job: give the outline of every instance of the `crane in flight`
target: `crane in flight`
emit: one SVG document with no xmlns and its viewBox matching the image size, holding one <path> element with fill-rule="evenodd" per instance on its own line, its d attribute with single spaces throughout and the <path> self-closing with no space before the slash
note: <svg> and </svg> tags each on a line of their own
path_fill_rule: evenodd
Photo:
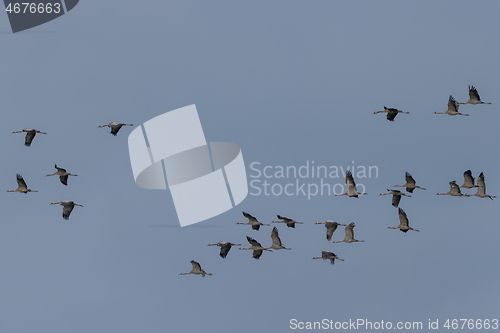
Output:
<svg viewBox="0 0 500 333">
<path fill-rule="evenodd" d="M 238 222 L 235 224 L 251 225 L 253 230 L 259 230 L 259 229 L 261 225 L 270 226 L 270 224 L 265 224 L 261 223 L 253 216 L 248 213 L 244 212 L 242 212 L 244 216 L 248 219 L 248 221 L 243 223 L 244 222 Z"/>
<path fill-rule="evenodd" d="M 71 213 L 75 206 L 78 206 L 83 207 L 83 205 L 77 204 L 72 201 L 66 200 L 61 200 L 63 201 L 50 203 L 50 205 L 52 205 L 59 204 L 63 206 L 63 211 L 62 215 L 63 219 L 68 220 Z"/>
<path fill-rule="evenodd" d="M 235 244 L 228 242 L 224 241 L 220 241 L 220 242 L 213 244 L 209 244 L 206 246 L 219 246 L 220 248 L 220 257 L 225 259 L 232 246 L 238 245 L 242 245 L 240 244 Z"/>
<path fill-rule="evenodd" d="M 402 185 L 394 185 L 394 187 L 406 187 L 406 191 L 410 193 L 412 193 L 415 188 L 420 188 L 418 189 L 426 190 L 426 189 L 416 185 L 416 183 L 414 179 L 410 173 L 408 172 L 405 173 L 406 184 Z"/>
<path fill-rule="evenodd" d="M 188 274 L 202 275 L 202 277 L 205 277 L 205 275 L 212 275 L 212 273 L 207 273 L 202 269 L 200 264 L 197 262 L 193 260 L 191 260 L 192 267 L 193 267 L 191 271 L 187 273 L 181 273 L 178 275 L 190 275 Z"/>
<path fill-rule="evenodd" d="M 398 212 L 400 223 L 397 227 L 387 227 L 390 229 L 400 229 L 400 231 L 405 233 L 409 230 L 411 230 L 419 232 L 419 230 L 414 229 L 409 226 L 409 221 L 405 212 L 403 209 L 399 208 Z"/>
<path fill-rule="evenodd" d="M 481 100 L 476 88 L 473 86 L 469 85 L 469 97 L 470 97 L 468 101 L 464 103 L 457 103 L 460 104 L 470 104 L 474 105 L 481 104 L 493 104 L 491 103 L 486 103 L 482 101 Z"/>
<path fill-rule="evenodd" d="M 345 193 L 341 194 L 337 194 L 334 196 L 341 196 L 346 195 L 350 197 L 354 197 L 358 198 L 359 195 L 365 195 L 368 193 L 358 193 L 356 190 L 356 185 L 352 174 L 350 170 L 348 170 L 347 169 L 345 179 L 346 177 L 345 183 L 346 181 L 347 190 Z"/>
<path fill-rule="evenodd" d="M 278 231 L 276 227 L 273 227 L 273 229 L 271 235 L 272 241 L 272 245 L 268 248 L 266 249 L 275 249 L 277 250 L 282 249 L 291 250 L 291 248 L 288 248 L 284 247 L 278 234 Z"/>
<path fill-rule="evenodd" d="M 487 198 L 485 197 L 492 199 L 497 197 L 495 196 L 491 196 L 487 194 L 486 193 L 486 189 L 484 180 L 484 176 L 483 172 L 481 172 L 477 180 L 477 186 L 478 188 L 477 193 L 470 195 L 472 194 L 465 194 L 466 197 L 476 196 L 482 198 Z"/>
<path fill-rule="evenodd" d="M 110 122 L 109 124 L 103 125 L 98 126 L 98 128 L 107 127 L 111 128 L 111 129 L 110 133 L 115 136 L 117 136 L 117 134 L 122 127 L 123 126 L 133 126 L 133 124 L 126 124 L 118 122 Z"/>
<path fill-rule="evenodd" d="M 478 185 L 475 185 L 475 179 L 472 175 L 472 174 L 471 170 L 466 170 L 463 175 L 464 177 L 464 184 L 463 184 L 459 187 L 464 188 L 471 188 L 478 187 Z"/>
<path fill-rule="evenodd" d="M 280 221 L 273 221 L 270 223 L 286 223 L 287 227 L 295 228 L 295 224 L 303 224 L 303 222 L 299 222 L 295 221 L 294 220 L 283 216 L 277 215 L 278 219 L 280 219 Z"/>
<path fill-rule="evenodd" d="M 67 180 L 68 182 L 68 176 L 77 176 L 79 175 L 72 174 L 67 172 L 66 169 L 60 168 L 56 165 L 55 164 L 55 168 L 58 170 L 55 173 L 51 174 L 47 174 L 45 177 L 56 175 L 58 175 L 61 183 L 66 186 L 68 185 Z"/>
<path fill-rule="evenodd" d="M 254 239 L 248 236 L 247 235 L 247 240 L 251 245 L 250 247 L 246 248 L 239 248 L 239 250 L 253 250 L 253 258 L 258 259 L 260 258 L 264 250 L 267 251 L 273 252 L 273 251 L 268 249 L 261 246 L 261 244 Z"/>
<path fill-rule="evenodd" d="M 440 114 L 457 115 L 470 116 L 467 114 L 463 114 L 458 112 L 459 105 L 453 97 L 454 96 L 450 95 L 448 104 L 448 108 L 446 111 L 442 112 L 434 112 L 434 114 Z"/>
<path fill-rule="evenodd" d="M 12 134 L 17 133 L 26 133 L 25 140 L 25 145 L 26 147 L 30 147 L 34 138 L 35 137 L 37 133 L 46 135 L 47 133 L 37 130 L 29 128 L 26 128 L 20 131 L 16 131 L 12 132 Z"/>
<path fill-rule="evenodd" d="M 344 261 L 344 259 L 341 259 L 336 255 L 332 252 L 322 250 L 322 256 L 320 257 L 314 257 L 311 259 L 317 259 L 330 260 L 330 262 L 333 266 L 335 259 L 342 261 Z"/>
<path fill-rule="evenodd" d="M 23 178 L 20 174 L 16 174 L 17 181 L 18 185 L 18 188 L 14 190 L 8 190 L 5 192 L 18 192 L 26 194 L 29 192 L 39 192 L 34 190 L 28 189 L 27 185 Z"/>
<path fill-rule="evenodd" d="M 333 241 L 333 243 L 339 243 L 344 242 L 348 243 L 357 242 L 364 242 L 364 240 L 357 240 L 354 238 L 354 234 L 353 230 L 355 226 L 354 222 L 351 222 L 345 229 L 345 237 L 343 240 L 339 241 Z"/>
<path fill-rule="evenodd" d="M 460 188 L 456 182 L 457 181 L 453 181 L 449 182 L 450 187 L 450 191 L 449 191 L 445 193 L 438 193 L 435 195 L 444 195 L 459 196 L 463 196 L 463 195 L 460 190 Z"/>
<path fill-rule="evenodd" d="M 327 228 L 326 237 L 328 241 L 330 241 L 332 237 L 333 234 L 338 227 L 339 226 L 346 226 L 346 224 L 341 224 L 337 222 L 331 220 L 327 220 L 324 222 L 315 222 L 315 224 L 325 224 L 326 230 Z"/>
<path fill-rule="evenodd" d="M 390 192 L 378 194 L 381 195 L 387 195 L 391 194 L 393 195 L 392 200 L 392 204 L 394 207 L 398 207 L 399 204 L 402 196 L 412 197 L 410 196 L 412 195 L 408 195 L 398 190 L 392 190 L 386 189 Z"/>
<path fill-rule="evenodd" d="M 399 110 L 395 108 L 388 108 L 384 106 L 384 110 L 380 111 L 376 111 L 372 114 L 385 113 L 387 113 L 387 119 L 392 122 L 398 114 L 399 113 L 403 113 L 408 114 L 411 112 L 406 112 Z"/>
</svg>

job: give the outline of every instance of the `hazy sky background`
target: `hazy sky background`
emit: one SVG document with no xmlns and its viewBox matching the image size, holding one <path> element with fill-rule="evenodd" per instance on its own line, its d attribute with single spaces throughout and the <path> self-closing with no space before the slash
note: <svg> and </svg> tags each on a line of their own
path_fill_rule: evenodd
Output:
<svg viewBox="0 0 500 333">
<path fill-rule="evenodd" d="M 464 171 L 471 168 L 474 178 L 484 171 L 488 194 L 500 196 L 498 143 L 500 46 L 498 40 L 500 3 L 492 1 L 349 1 L 81 1 L 72 11 L 55 20 L 24 32 L 12 34 L 6 14 L 0 15 L 2 140 L 0 190 L 16 189 L 16 172 L 23 175 L 29 187 L 39 193 L 3 193 L 1 202 L 0 247 L 0 331 L 12 333 L 165 332 L 290 332 L 290 321 L 352 320 L 422 322 L 439 319 L 440 330 L 447 319 L 499 319 L 499 200 L 435 196 L 448 190 L 450 180 L 462 184 Z M 139 125 L 159 114 L 196 103 L 207 141 L 228 141 L 240 145 L 250 181 L 252 161 L 271 166 L 305 165 L 352 166 L 378 166 L 378 178 L 357 179 L 369 194 L 359 198 L 249 195 L 238 207 L 192 227 L 180 228 L 169 191 L 143 190 L 134 184 L 126 142 L 132 127 L 124 127 L 116 138 L 97 126 L 115 121 Z M 251 259 L 251 252 L 232 249 L 225 260 L 218 256 L 219 248 L 205 246 L 222 240 L 249 246 L 245 237 L 250 236 L 269 247 L 271 226 L 255 231 L 234 223 L 246 220 L 240 212 L 247 211 L 266 224 L 280 214 L 306 223 L 293 229 L 277 224 L 282 241 L 292 251 L 265 252 L 259 260 Z M 417 233 L 386 229 L 400 222 L 389 196 L 377 196 L 395 184 L 403 184 L 406 170 L 428 191 L 415 190 L 411 198 L 402 198 L 401 203 Z M 326 240 L 324 225 L 314 225 L 314 221 L 356 222 L 355 237 L 366 242 L 333 244 Z M 446 109 L 449 95 L 464 103 L 468 98 L 468 85 L 474 85 L 487 105 L 464 105 L 459 108 L 470 117 L 432 114 Z M 62 207 L 48 204 L 67 198 L 85 206 L 75 208 L 68 222 L 61 218 Z M 56 178 L 43 175 L 55 172 L 54 163 L 76 174 L 65 188 Z M 28 127 L 49 133 L 36 136 L 30 148 L 24 147 L 24 135 L 10 133 Z M 388 122 L 383 114 L 371 114 L 385 106 L 411 112 Z M 346 261 L 334 263 L 311 259 L 323 250 L 333 251 Z M 211 276 L 178 275 L 191 270 L 190 260 L 197 260 Z M 267 181 L 284 185 L 297 180 L 272 178 Z M 344 239 L 343 227 L 334 233 L 333 240 Z M 323 181 L 344 184 L 343 177 Z M 318 184 L 320 179 L 298 179 Z"/>
</svg>

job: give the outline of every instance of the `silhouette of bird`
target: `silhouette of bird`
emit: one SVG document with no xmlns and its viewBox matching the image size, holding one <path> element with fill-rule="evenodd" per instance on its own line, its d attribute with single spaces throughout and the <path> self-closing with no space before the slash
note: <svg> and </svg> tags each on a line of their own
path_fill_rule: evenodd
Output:
<svg viewBox="0 0 500 333">
<path fill-rule="evenodd" d="M 213 244 L 209 244 L 206 246 L 218 246 L 221 248 L 220 251 L 220 257 L 225 259 L 232 246 L 238 245 L 242 245 L 240 244 L 235 244 L 228 242 L 224 241 L 220 241 L 220 242 Z"/>
<path fill-rule="evenodd" d="M 332 237 L 333 233 L 334 233 L 338 226 L 346 226 L 345 224 L 341 224 L 333 221 L 331 220 L 327 220 L 324 222 L 315 222 L 315 224 L 325 224 L 326 230 L 327 228 L 326 237 L 328 241 L 330 241 Z"/>
<path fill-rule="evenodd" d="M 472 177 L 472 174 L 471 170 L 468 170 L 464 172 L 464 184 L 463 184 L 459 187 L 468 188 L 472 188 L 477 187 L 479 186 L 474 184 L 475 180 L 476 179 Z"/>
<path fill-rule="evenodd" d="M 117 134 L 122 127 L 123 126 L 133 126 L 133 124 L 127 124 L 116 122 L 110 122 L 109 124 L 103 125 L 98 126 L 98 128 L 106 127 L 110 127 L 111 129 L 110 133 L 115 136 L 117 136 Z"/>
<path fill-rule="evenodd" d="M 470 86 L 469 84 L 469 95 L 470 99 L 467 102 L 463 103 L 457 103 L 460 104 L 470 104 L 474 105 L 481 104 L 493 104 L 491 103 L 486 103 L 482 101 L 481 100 L 476 88 L 474 86 Z"/>
<path fill-rule="evenodd" d="M 459 196 L 463 196 L 458 185 L 457 186 L 456 181 L 453 181 L 449 182 L 450 187 L 450 191 L 449 191 L 446 193 L 438 193 L 435 195 L 444 195 Z"/>
<path fill-rule="evenodd" d="M 406 172 L 405 175 L 406 180 L 406 184 L 402 185 L 394 185 L 394 187 L 406 187 L 406 191 L 410 193 L 412 193 L 415 188 L 420 188 L 418 189 L 426 190 L 426 189 L 419 186 L 417 186 L 415 181 L 410 173 Z"/>
<path fill-rule="evenodd" d="M 383 113 L 387 113 L 387 119 L 390 121 L 394 121 L 394 120 L 398 113 L 403 113 L 408 114 L 411 112 L 406 112 L 393 108 L 388 108 L 384 106 L 384 110 L 382 111 L 377 111 L 372 114 Z"/>
<path fill-rule="evenodd" d="M 399 208 L 398 212 L 399 216 L 400 224 L 396 227 L 387 227 L 390 229 L 401 229 L 399 230 L 405 233 L 409 230 L 411 230 L 419 232 L 419 230 L 414 229 L 409 226 L 409 221 L 405 212 L 403 209 Z"/>
<path fill-rule="evenodd" d="M 261 244 L 254 239 L 248 236 L 247 235 L 247 239 L 251 246 L 247 248 L 239 248 L 239 250 L 253 250 L 253 258 L 258 259 L 260 258 L 264 250 L 267 251 L 274 252 L 261 246 Z"/>
<path fill-rule="evenodd" d="M 470 195 L 471 194 L 466 194 L 464 195 L 468 197 L 475 196 L 482 198 L 487 198 L 485 197 L 492 199 L 497 197 L 495 196 L 491 196 L 486 194 L 486 189 L 484 180 L 484 176 L 483 172 L 481 172 L 477 180 L 477 186 L 478 188 L 477 193 Z"/>
<path fill-rule="evenodd" d="M 271 235 L 272 241 L 272 245 L 267 249 L 275 249 L 277 250 L 282 249 L 291 250 L 291 248 L 288 248 L 284 247 L 279 237 L 277 228 L 275 227 L 274 226 Z"/>
<path fill-rule="evenodd" d="M 63 206 L 63 211 L 62 215 L 63 219 L 68 220 L 71 213 L 74 208 L 74 206 L 78 206 L 83 207 L 82 205 L 74 203 L 73 201 L 65 200 L 61 200 L 63 201 L 50 203 L 50 205 L 52 205 L 59 204 Z"/>
<path fill-rule="evenodd" d="M 253 216 L 245 212 L 242 212 L 244 216 L 248 219 L 248 221 L 244 223 L 243 222 L 239 222 L 235 223 L 238 224 L 251 225 L 253 230 L 259 230 L 259 229 L 261 225 L 270 226 L 270 224 L 265 224 L 261 223 Z"/>
<path fill-rule="evenodd" d="M 26 147 L 30 147 L 33 140 L 37 133 L 46 135 L 47 133 L 37 130 L 29 128 L 26 128 L 20 131 L 16 131 L 12 132 L 12 134 L 17 133 L 21 133 L 25 132 L 26 133 L 25 140 L 25 145 Z"/>
<path fill-rule="evenodd" d="M 387 195 L 391 194 L 393 195 L 392 200 L 392 205 L 397 208 L 401 199 L 401 196 L 406 196 L 411 197 L 410 195 L 406 195 L 406 194 L 398 190 L 392 190 L 386 189 L 390 192 L 378 194 L 381 195 Z"/>
<path fill-rule="evenodd" d="M 277 215 L 278 219 L 282 220 L 280 221 L 273 221 L 270 223 L 286 223 L 287 227 L 295 228 L 295 224 L 303 224 L 303 222 L 298 222 L 283 216 Z"/>
<path fill-rule="evenodd" d="M 64 185 L 66 185 L 67 187 L 68 176 L 79 176 L 77 175 L 68 173 L 65 169 L 57 167 L 57 165 L 55 165 L 55 168 L 58 170 L 53 174 L 47 174 L 45 177 L 56 175 L 59 175 L 60 182 Z"/>
<path fill-rule="evenodd" d="M 320 257 L 314 257 L 311 259 L 319 259 L 328 260 L 328 258 L 333 266 L 335 259 L 342 261 L 344 261 L 344 259 L 341 259 L 332 252 L 327 251 L 323 250 L 322 251 L 322 256 Z"/>
<path fill-rule="evenodd" d="M 206 275 L 212 275 L 212 273 L 206 273 L 201 267 L 199 263 L 193 260 L 192 260 L 190 261 L 193 267 L 191 271 L 187 273 L 181 273 L 178 275 L 186 275 L 193 274 L 197 275 L 201 274 L 203 278 Z"/>
<path fill-rule="evenodd" d="M 8 190 L 5 192 L 18 192 L 26 194 L 29 192 L 39 192 L 27 188 L 27 185 L 23 178 L 20 174 L 16 174 L 17 182 L 18 184 L 18 188 L 14 190 Z"/>
<path fill-rule="evenodd" d="M 354 239 L 354 234 L 353 229 L 355 226 L 354 222 L 351 222 L 345 229 L 345 238 L 341 241 L 333 241 L 333 243 L 339 243 L 344 242 L 348 243 L 357 242 L 364 242 L 364 240 L 358 240 Z"/>
<path fill-rule="evenodd" d="M 350 170 L 346 170 L 346 180 L 347 190 L 345 193 L 341 194 L 337 194 L 334 196 L 340 196 L 347 195 L 350 197 L 354 197 L 358 198 L 359 195 L 365 195 L 368 193 L 358 193 L 356 190 L 356 185 L 352 174 Z"/>
</svg>

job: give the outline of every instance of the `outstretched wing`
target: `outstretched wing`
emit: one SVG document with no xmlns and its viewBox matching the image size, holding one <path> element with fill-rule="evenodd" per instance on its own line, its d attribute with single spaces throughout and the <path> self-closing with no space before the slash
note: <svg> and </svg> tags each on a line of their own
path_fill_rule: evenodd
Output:
<svg viewBox="0 0 500 333">
<path fill-rule="evenodd" d="M 71 213 L 74 208 L 74 205 L 65 205 L 63 208 L 63 214 L 62 212 L 63 219 L 68 220 Z"/>
<path fill-rule="evenodd" d="M 248 241 L 251 245 L 261 247 L 261 244 L 254 239 L 248 236 L 247 235 L 247 239 Z"/>
<path fill-rule="evenodd" d="M 293 221 L 293 220 L 283 216 L 277 215 L 278 218 L 285 221 L 285 222 L 289 221 Z"/>
<path fill-rule="evenodd" d="M 469 94 L 470 100 L 478 102 L 480 101 L 480 97 L 478 93 L 476 88 L 473 86 L 469 86 Z"/>
<path fill-rule="evenodd" d="M 31 144 L 36 134 L 36 132 L 34 131 L 30 132 L 27 132 L 26 136 L 25 137 L 25 146 L 27 147 L 31 146 Z"/>
<path fill-rule="evenodd" d="M 276 227 L 274 227 L 272 231 L 271 236 L 273 244 L 274 245 L 278 246 L 282 246 L 282 244 L 278 234 L 278 231 Z"/>
<path fill-rule="evenodd" d="M 350 170 L 347 170 L 346 173 L 346 179 L 347 191 L 348 193 L 352 193 L 356 191 L 356 185 L 352 174 Z"/>
<path fill-rule="evenodd" d="M 253 221 L 258 222 L 258 220 L 253 216 L 245 212 L 242 212 L 245 217 L 250 221 Z"/>
<path fill-rule="evenodd" d="M 398 210 L 399 215 L 400 225 L 403 227 L 408 228 L 409 224 L 409 221 L 405 212 L 402 208 L 399 208 L 399 212 Z"/>
<path fill-rule="evenodd" d="M 473 178 L 471 170 L 468 170 L 464 172 L 464 184 L 463 186 L 469 187 L 473 187 L 475 179 Z"/>
<path fill-rule="evenodd" d="M 353 240 L 354 238 L 354 234 L 353 229 L 355 226 L 354 222 L 351 222 L 347 227 L 346 225 L 345 232 L 346 236 L 346 240 Z"/>
<path fill-rule="evenodd" d="M 406 183 L 409 184 L 415 185 L 415 181 L 411 174 L 408 172 L 405 173 Z"/>
<path fill-rule="evenodd" d="M 27 190 L 27 186 L 26 183 L 23 178 L 20 174 L 16 174 L 17 181 L 19 189 L 20 188 L 26 188 Z"/>
<path fill-rule="evenodd" d="M 231 248 L 231 244 L 230 243 L 226 243 L 226 244 L 221 245 L 220 253 L 220 257 L 225 258 L 226 258 L 227 255 Z"/>
<path fill-rule="evenodd" d="M 454 112 L 458 112 L 459 105 L 458 104 L 455 99 L 454 99 L 452 95 L 450 95 L 448 105 L 448 110 Z"/>
<path fill-rule="evenodd" d="M 395 194 L 393 194 L 392 200 L 392 204 L 394 207 L 398 207 L 399 204 L 401 199 L 401 195 Z"/>
</svg>

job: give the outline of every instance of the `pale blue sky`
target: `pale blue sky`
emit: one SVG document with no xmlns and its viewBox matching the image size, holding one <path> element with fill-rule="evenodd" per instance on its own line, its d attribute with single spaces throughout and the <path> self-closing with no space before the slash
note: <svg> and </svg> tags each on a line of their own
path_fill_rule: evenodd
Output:
<svg viewBox="0 0 500 333">
<path fill-rule="evenodd" d="M 0 16 L 2 119 L 0 126 L 2 163 L 0 184 L 2 191 L 16 188 L 15 175 L 21 173 L 36 194 L 4 193 L 1 201 L 0 248 L 0 331 L 12 333 L 163 332 L 216 332 L 225 328 L 232 332 L 290 332 L 290 320 L 342 322 L 359 319 L 395 322 L 440 320 L 440 329 L 447 318 L 499 319 L 498 258 L 499 210 L 498 200 L 436 196 L 436 192 L 447 192 L 452 179 L 462 184 L 464 170 L 485 174 L 488 194 L 500 196 L 498 143 L 500 49 L 498 41 L 500 3 L 491 1 L 356 1 L 153 1 L 147 2 L 82 0 L 71 12 L 51 22 L 22 33 L 11 34 L 6 14 Z M 248 175 L 254 175 L 250 163 L 301 167 L 308 161 L 327 166 L 378 166 L 379 176 L 361 180 L 369 194 L 359 198 L 249 195 L 238 207 L 193 227 L 180 228 L 169 191 L 143 190 L 134 184 L 126 140 L 133 127 L 124 127 L 116 138 L 97 126 L 115 121 L 139 125 L 159 114 L 195 103 L 208 141 L 232 141 L 241 147 Z M 279 214 L 307 223 L 292 229 L 277 225 L 283 243 L 293 250 L 264 253 L 259 261 L 251 258 L 251 252 L 232 249 L 225 260 L 218 257 L 218 248 L 205 246 L 222 240 L 247 245 L 247 235 L 269 247 L 271 227 L 264 226 L 258 231 L 234 223 L 245 220 L 240 212 L 248 212 L 267 224 Z M 403 184 L 406 170 L 428 191 L 415 190 L 411 198 L 402 198 L 401 203 L 417 233 L 386 229 L 398 224 L 397 210 L 390 203 L 390 196 L 377 196 L 395 184 Z M 356 222 L 355 236 L 365 243 L 334 244 L 325 240 L 325 228 L 314 221 Z M 449 95 L 464 103 L 468 98 L 468 85 L 474 85 L 488 105 L 460 106 L 469 117 L 432 114 L 446 109 Z M 80 176 L 70 178 L 67 188 L 45 174 L 54 172 L 54 163 Z M 49 134 L 37 136 L 29 149 L 23 146 L 23 135 L 10 133 L 30 126 Z M 68 222 L 61 218 L 62 208 L 48 203 L 68 199 L 85 206 L 75 208 Z M 382 114 L 371 114 L 385 106 L 410 111 L 389 123 Z M 346 261 L 334 264 L 311 259 L 323 250 L 333 251 Z M 197 260 L 212 277 L 178 275 L 191 269 L 190 260 Z M 332 239 L 341 240 L 345 233 L 339 228 Z M 288 179 L 269 179 L 272 183 L 289 184 Z"/>
</svg>

